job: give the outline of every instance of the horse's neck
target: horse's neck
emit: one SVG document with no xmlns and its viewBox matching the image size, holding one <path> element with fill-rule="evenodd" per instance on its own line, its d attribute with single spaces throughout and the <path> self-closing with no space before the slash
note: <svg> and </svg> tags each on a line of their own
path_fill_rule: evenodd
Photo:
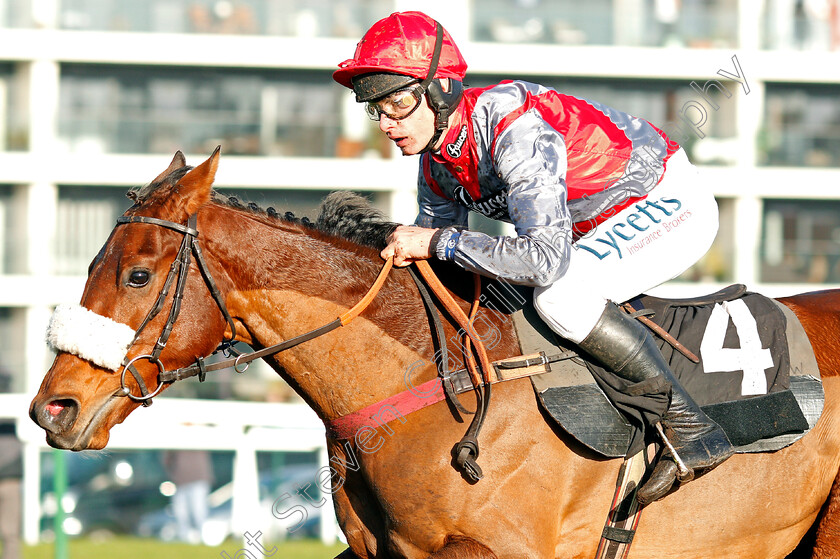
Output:
<svg viewBox="0 0 840 559">
<path fill-rule="evenodd" d="M 356 303 L 374 281 L 381 263 L 364 254 L 331 244 L 328 240 L 290 227 L 278 228 L 254 219 L 237 222 L 237 239 L 225 239 L 222 231 L 207 236 L 216 241 L 208 244 L 232 283 L 226 291 L 226 303 L 232 315 L 242 321 L 252 344 L 259 346 L 272 345 L 333 321 Z M 277 355 L 272 364 L 322 418 L 331 419 L 349 413 L 406 389 L 406 379 L 415 384 L 434 375 L 434 365 L 429 362 L 431 345 L 427 328 L 410 327 L 424 321 L 422 310 L 409 303 L 406 283 L 392 277 L 370 307 L 350 324 Z M 243 254 L 241 246 L 251 249 Z"/>
</svg>

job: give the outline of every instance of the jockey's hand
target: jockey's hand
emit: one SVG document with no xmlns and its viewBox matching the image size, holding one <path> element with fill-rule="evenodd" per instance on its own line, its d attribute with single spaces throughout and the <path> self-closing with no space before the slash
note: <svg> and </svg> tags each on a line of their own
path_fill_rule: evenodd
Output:
<svg viewBox="0 0 840 559">
<path fill-rule="evenodd" d="M 398 267 L 405 267 L 418 260 L 423 260 L 431 258 L 430 246 L 432 237 L 437 230 L 413 226 L 404 226 L 400 225 L 390 236 L 387 245 L 381 252 L 381 257 L 386 260 L 392 256 L 394 257 L 394 265 Z"/>
</svg>

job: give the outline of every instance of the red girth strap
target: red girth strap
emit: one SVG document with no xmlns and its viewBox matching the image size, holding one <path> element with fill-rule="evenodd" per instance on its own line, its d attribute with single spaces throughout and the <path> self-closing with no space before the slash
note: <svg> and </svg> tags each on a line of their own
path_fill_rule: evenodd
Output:
<svg viewBox="0 0 840 559">
<path fill-rule="evenodd" d="M 404 416 L 441 401 L 445 398 L 441 378 L 435 378 L 418 386 L 404 391 L 359 410 L 326 423 L 326 427 L 329 434 L 337 439 L 352 439 L 364 426 L 375 428 L 391 420 Z M 391 418 L 387 421 L 382 419 L 386 413 Z"/>
</svg>

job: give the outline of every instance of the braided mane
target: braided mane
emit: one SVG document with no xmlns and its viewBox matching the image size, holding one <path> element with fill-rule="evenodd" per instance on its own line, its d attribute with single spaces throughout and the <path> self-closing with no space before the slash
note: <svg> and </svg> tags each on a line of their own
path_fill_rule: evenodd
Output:
<svg viewBox="0 0 840 559">
<path fill-rule="evenodd" d="M 264 209 L 254 202 L 244 203 L 234 196 L 224 194 L 214 190 L 212 194 L 213 202 L 240 210 L 263 215 L 286 222 L 298 224 L 329 235 L 345 239 L 360 245 L 381 249 L 387 244 L 387 238 L 399 224 L 387 220 L 385 214 L 371 204 L 369 200 L 355 193 L 347 191 L 336 191 L 331 193 L 321 202 L 318 215 L 314 223 L 307 217 L 297 217 L 291 212 L 279 213 L 273 206 Z M 151 199 L 155 193 L 173 186 L 194 167 L 186 166 L 171 173 L 163 179 L 127 192 L 126 196 L 138 205 Z"/>
</svg>

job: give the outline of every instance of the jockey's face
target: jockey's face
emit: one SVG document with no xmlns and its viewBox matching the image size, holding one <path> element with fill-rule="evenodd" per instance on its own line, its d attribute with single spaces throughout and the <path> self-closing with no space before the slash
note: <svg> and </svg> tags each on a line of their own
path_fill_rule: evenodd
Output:
<svg viewBox="0 0 840 559">
<path fill-rule="evenodd" d="M 394 142 L 404 155 L 414 155 L 420 153 L 426 146 L 431 139 L 435 131 L 434 124 L 435 116 L 433 111 L 429 106 L 424 95 L 420 102 L 420 106 L 407 117 L 400 120 L 393 120 L 383 113 L 379 118 L 379 128 Z"/>
</svg>

